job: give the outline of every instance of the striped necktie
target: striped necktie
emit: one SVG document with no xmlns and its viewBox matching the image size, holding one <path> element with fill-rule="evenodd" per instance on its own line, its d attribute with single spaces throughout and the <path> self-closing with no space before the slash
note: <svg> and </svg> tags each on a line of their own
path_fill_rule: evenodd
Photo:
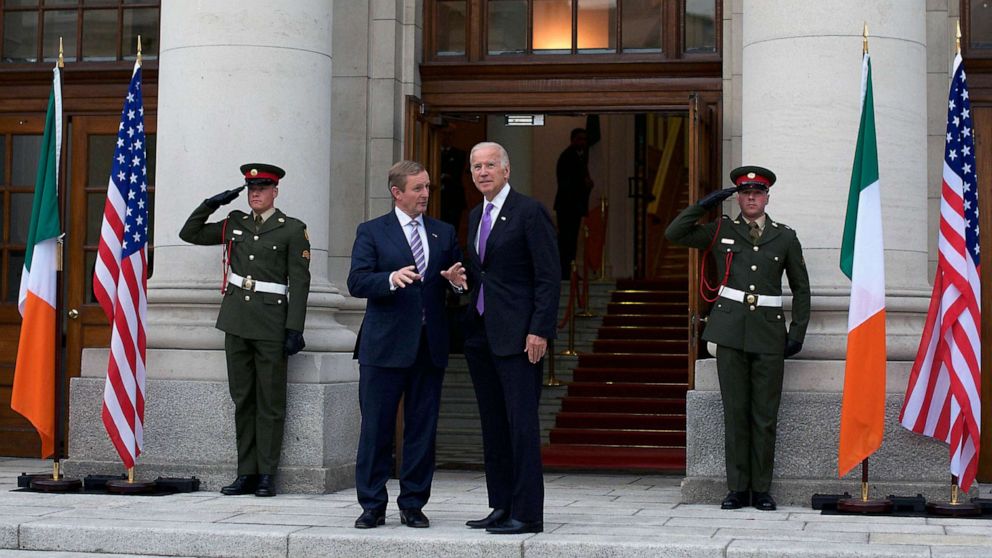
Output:
<svg viewBox="0 0 992 558">
<path fill-rule="evenodd" d="M 417 270 L 420 275 L 424 274 L 426 270 L 426 266 L 425 255 L 418 227 L 419 223 L 413 219 L 410 223 L 412 229 L 412 233 L 409 239 L 410 246 L 415 259 Z"/>
</svg>

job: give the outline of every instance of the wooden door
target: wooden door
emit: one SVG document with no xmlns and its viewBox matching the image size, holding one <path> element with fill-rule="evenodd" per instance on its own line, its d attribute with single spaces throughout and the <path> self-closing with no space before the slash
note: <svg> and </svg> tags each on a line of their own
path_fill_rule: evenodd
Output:
<svg viewBox="0 0 992 558">
<path fill-rule="evenodd" d="M 697 93 L 690 96 L 689 113 L 689 205 L 694 204 L 705 194 L 719 187 L 716 168 L 719 163 L 713 128 L 716 117 L 714 105 L 706 103 Z M 708 313 L 708 305 L 702 298 L 699 292 L 701 252 L 692 248 L 689 252 L 689 326 L 688 330 L 689 344 L 688 359 L 689 381 L 689 390 L 694 389 L 695 361 L 700 355 L 700 338 L 703 327 L 701 318 Z"/>
<path fill-rule="evenodd" d="M 981 397 L 981 423 L 983 427 L 981 432 L 978 480 L 982 482 L 992 482 L 992 352 L 989 341 L 992 337 L 992 268 L 983 256 L 981 268 L 981 303 L 982 314 L 981 335 L 984 340 L 980 363 L 982 372 Z M 992 254 L 992 105 L 984 105 L 972 103 L 972 112 L 975 135 L 976 169 L 979 192 L 979 230 L 983 233 L 979 243 L 982 255 Z"/>
<path fill-rule="evenodd" d="M 21 320 L 17 306 L 21 273 L 24 262 L 27 231 L 31 217 L 34 188 L 45 121 L 45 113 L 22 116 L 0 116 L 0 236 L 0 337 L 0 455 L 37 457 L 40 452 L 40 441 L 36 432 L 29 422 L 10 408 L 11 396 Z"/>
<path fill-rule="evenodd" d="M 109 342 L 109 329 L 105 316 L 93 297 L 92 278 L 112 160 L 119 123 L 119 115 L 72 117 L 68 120 L 67 142 L 62 148 L 65 170 L 59 198 L 64 203 L 63 228 L 66 234 L 64 283 L 65 341 L 65 368 L 67 380 L 80 374 L 82 349 L 90 347 L 106 347 Z M 2 181 L 2 277 L 0 281 L 0 400 L 0 455 L 36 457 L 40 454 L 40 442 L 36 433 L 28 422 L 10 409 L 10 394 L 20 328 L 17 300 L 21 269 L 23 265 L 26 231 L 30 218 L 34 182 L 45 115 L 26 117 L 0 117 L 0 149 L 5 154 L 0 166 Z M 154 178 L 155 118 L 145 114 L 148 178 Z M 149 184 L 149 202 L 154 206 L 154 187 Z M 153 257 L 150 249 L 149 270 L 153 269 Z"/>
<path fill-rule="evenodd" d="M 438 218 L 440 214 L 440 190 L 439 186 L 440 168 L 440 144 L 438 133 L 441 123 L 440 116 L 429 113 L 425 104 L 416 97 L 408 95 L 406 103 L 403 158 L 421 163 L 426 169 L 432 180 L 432 185 L 427 212 L 428 216 Z"/>
</svg>

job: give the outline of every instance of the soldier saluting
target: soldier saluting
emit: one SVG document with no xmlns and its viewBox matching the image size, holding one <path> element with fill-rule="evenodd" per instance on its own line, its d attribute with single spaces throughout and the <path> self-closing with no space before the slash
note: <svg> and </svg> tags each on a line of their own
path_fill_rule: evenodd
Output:
<svg viewBox="0 0 992 558">
<path fill-rule="evenodd" d="M 777 418 L 782 389 L 784 359 L 801 351 L 810 315 L 810 294 L 809 281 L 800 243 L 794 230 L 771 219 L 764 211 L 776 177 L 770 170 L 756 166 L 744 166 L 733 170 L 730 175 L 735 187 L 713 192 L 680 213 L 667 228 L 665 235 L 672 242 L 695 248 L 712 250 L 716 265 L 716 275 L 721 281 L 703 336 L 704 340 L 716 344 L 717 369 L 724 409 L 727 482 L 729 493 L 722 503 L 722 509 L 736 509 L 749 504 L 760 510 L 775 510 L 776 504 L 769 492 L 773 468 Z M 695 222 L 736 192 L 741 213 L 734 220 L 725 215 L 713 222 L 700 225 Z M 793 295 L 791 322 L 787 331 L 782 304 L 782 277 L 784 271 Z"/>
<path fill-rule="evenodd" d="M 230 394 L 234 402 L 238 458 L 237 479 L 220 491 L 226 495 L 249 494 L 275 496 L 275 480 L 282 444 L 286 405 L 287 357 L 305 348 L 303 333 L 310 282 L 310 246 L 304 222 L 283 213 L 274 207 L 279 182 L 286 172 L 277 166 L 265 164 L 247 164 L 240 167 L 246 184 L 206 199 L 193 212 L 178 235 L 185 241 L 199 245 L 224 245 L 225 276 L 222 301 L 216 327 L 225 332 L 225 347 Z M 247 187 L 250 213 L 234 210 L 220 222 L 206 223 L 208 217 L 220 207 L 233 201 Z"/>
</svg>

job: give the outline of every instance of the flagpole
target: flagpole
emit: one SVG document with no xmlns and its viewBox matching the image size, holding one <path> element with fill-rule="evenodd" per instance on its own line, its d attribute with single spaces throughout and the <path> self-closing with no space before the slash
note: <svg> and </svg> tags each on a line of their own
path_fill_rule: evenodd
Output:
<svg viewBox="0 0 992 558">
<path fill-rule="evenodd" d="M 118 494 L 137 494 L 155 491 L 157 485 L 155 481 L 135 481 L 135 468 L 133 464 L 127 470 L 127 476 L 126 480 L 111 480 L 106 483 L 107 492 Z M 136 42 L 136 66 L 139 71 L 142 60 L 141 34 L 138 34 Z M 134 457 L 138 457 L 136 453 Z"/>
</svg>

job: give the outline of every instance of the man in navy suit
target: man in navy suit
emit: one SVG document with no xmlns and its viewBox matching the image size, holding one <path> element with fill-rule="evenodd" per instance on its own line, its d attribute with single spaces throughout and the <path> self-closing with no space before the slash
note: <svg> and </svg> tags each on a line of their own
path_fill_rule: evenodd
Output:
<svg viewBox="0 0 992 558">
<path fill-rule="evenodd" d="M 347 283 L 351 295 L 367 299 L 366 312 L 355 349 L 360 366 L 359 398 L 362 417 L 356 467 L 357 497 L 364 511 L 355 523 L 355 528 L 374 528 L 384 523 L 388 497 L 386 487 L 392 463 L 391 450 L 399 401 L 403 396 L 404 408 L 403 455 L 398 502 L 401 522 L 410 527 L 430 527 L 422 509 L 429 499 L 434 468 L 436 432 L 443 375 L 449 352 L 449 333 L 444 304 L 446 288 L 466 289 L 466 278 L 453 226 L 424 215 L 429 197 L 430 179 L 422 164 L 402 160 L 389 169 L 389 188 L 395 204 L 394 211 L 359 225 L 352 253 L 351 267 Z"/>
<path fill-rule="evenodd" d="M 471 288 L 470 303 L 466 317 L 464 349 L 480 410 L 489 506 L 494 509 L 486 518 L 467 522 L 467 526 L 498 534 L 534 533 L 543 531 L 543 476 L 538 408 L 542 381 L 542 362 L 549 339 L 555 338 L 561 276 L 555 232 L 548 210 L 541 204 L 509 187 L 510 163 L 505 149 L 497 143 L 486 142 L 475 145 L 470 154 L 470 169 L 475 185 L 485 200 L 469 213 L 467 279 Z"/>
</svg>

